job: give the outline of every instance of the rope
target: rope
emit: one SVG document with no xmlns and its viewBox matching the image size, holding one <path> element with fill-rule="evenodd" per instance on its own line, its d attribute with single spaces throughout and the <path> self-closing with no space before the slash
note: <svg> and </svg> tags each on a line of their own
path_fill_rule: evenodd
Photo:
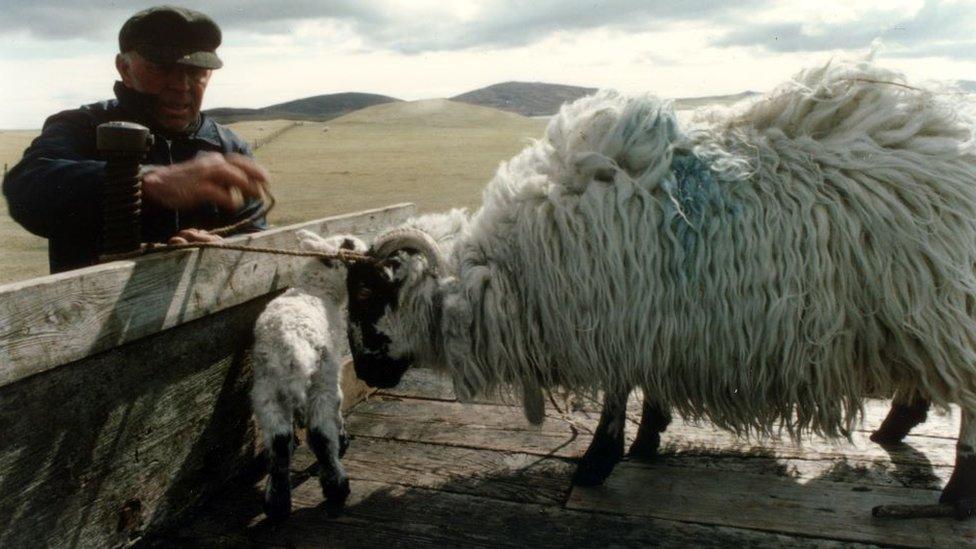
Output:
<svg viewBox="0 0 976 549">
<path fill-rule="evenodd" d="M 266 184 L 262 183 L 261 188 L 262 207 L 256 212 L 247 218 L 229 225 L 208 231 L 210 233 L 220 236 L 224 236 L 250 224 L 269 213 L 276 203 L 275 199 L 268 189 Z"/>
<path fill-rule="evenodd" d="M 141 243 L 138 249 L 128 252 L 113 254 L 103 254 L 100 259 L 107 261 L 130 259 L 148 254 L 183 249 L 202 249 L 207 248 L 302 257 L 314 257 L 322 259 L 337 260 L 347 263 L 375 263 L 376 259 L 368 255 L 341 249 L 334 253 L 231 244 L 223 242 L 192 242 L 183 244 Z M 262 183 L 261 190 L 263 206 L 247 218 L 226 226 L 207 231 L 211 234 L 222 236 L 232 233 L 250 224 L 264 216 L 273 208 L 276 202 L 266 185 Z"/>
<path fill-rule="evenodd" d="M 306 251 L 290 249 L 240 245 L 217 242 L 194 242 L 182 244 L 142 243 L 140 249 L 130 252 L 103 256 L 104 261 L 111 261 L 129 259 L 155 253 L 182 249 L 207 248 L 291 256 L 304 257 L 313 257 L 332 260 L 338 260 L 344 263 L 375 263 L 377 259 L 365 254 L 344 250 L 340 250 L 334 253 L 315 251 Z"/>
<path fill-rule="evenodd" d="M 143 249 L 137 253 L 142 254 L 154 253 L 178 249 L 197 248 L 210 248 L 259 253 L 304 257 L 313 257 L 343 261 L 345 263 L 375 263 L 376 259 L 363 253 L 341 250 L 334 253 L 315 251 L 306 251 L 290 249 L 252 246 L 230 244 L 218 242 L 194 242 L 196 243 L 177 244 L 173 245 L 156 243 L 148 243 L 143 245 Z"/>
</svg>

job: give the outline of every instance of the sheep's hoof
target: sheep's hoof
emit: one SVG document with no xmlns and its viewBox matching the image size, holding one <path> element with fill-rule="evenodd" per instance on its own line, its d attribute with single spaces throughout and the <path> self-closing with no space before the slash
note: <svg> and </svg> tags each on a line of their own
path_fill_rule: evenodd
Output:
<svg viewBox="0 0 976 549">
<path fill-rule="evenodd" d="M 274 490 L 269 484 L 269 489 L 266 493 L 263 506 L 263 510 L 268 518 L 273 521 L 279 521 L 285 519 L 290 515 L 291 507 L 291 497 L 290 490 Z"/>
<path fill-rule="evenodd" d="M 958 455 L 955 468 L 940 497 L 939 503 L 953 506 L 955 518 L 959 520 L 967 519 L 976 516 L 976 456 L 970 446 L 963 444 L 958 446 L 959 453 L 965 452 L 970 455 Z"/>
<path fill-rule="evenodd" d="M 348 477 L 344 475 L 330 479 L 320 479 L 325 500 L 325 509 L 328 515 L 333 517 L 339 515 L 351 491 Z"/>
<path fill-rule="evenodd" d="M 583 461 L 578 466 L 573 477 L 573 484 L 579 486 L 597 486 L 602 484 L 611 473 L 617 462 L 593 463 Z"/>
<path fill-rule="evenodd" d="M 597 437 L 592 443 L 578 465 L 573 478 L 573 484 L 580 486 L 595 486 L 603 483 L 623 456 L 623 439 L 606 439 Z"/>
<path fill-rule="evenodd" d="M 954 517 L 958 520 L 966 520 L 976 516 L 976 499 L 972 498 L 962 498 L 948 503 L 954 508 Z"/>
<path fill-rule="evenodd" d="M 899 404 L 893 404 L 880 427 L 870 435 L 870 440 L 882 446 L 892 446 L 900 444 L 913 428 L 926 420 L 929 406 L 928 401 L 920 401 L 911 405 Z"/>
<path fill-rule="evenodd" d="M 643 436 L 639 434 L 630 447 L 628 452 L 628 456 L 635 460 L 644 461 L 650 461 L 655 459 L 658 455 L 661 440 L 660 433 L 648 433 Z"/>
</svg>

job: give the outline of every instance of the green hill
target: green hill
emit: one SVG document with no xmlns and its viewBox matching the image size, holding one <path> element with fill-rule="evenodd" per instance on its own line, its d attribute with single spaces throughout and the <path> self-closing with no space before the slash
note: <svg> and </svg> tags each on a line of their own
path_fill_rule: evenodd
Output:
<svg viewBox="0 0 976 549">
<path fill-rule="evenodd" d="M 206 110 L 207 114 L 223 124 L 255 120 L 279 120 L 326 121 L 360 109 L 374 105 L 401 101 L 395 98 L 376 94 L 348 92 L 343 93 L 319 95 L 272 105 L 258 109 L 238 108 L 218 108 Z"/>
<path fill-rule="evenodd" d="M 450 98 L 456 101 L 508 111 L 527 116 L 546 116 L 555 114 L 563 103 L 594 93 L 597 88 L 591 88 L 534 82 L 517 82 L 513 81 L 496 84 L 461 94 Z"/>
</svg>

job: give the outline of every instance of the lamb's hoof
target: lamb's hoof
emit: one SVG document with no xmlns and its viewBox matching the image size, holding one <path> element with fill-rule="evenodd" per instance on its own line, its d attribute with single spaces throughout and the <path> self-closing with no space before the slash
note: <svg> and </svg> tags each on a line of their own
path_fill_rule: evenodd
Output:
<svg viewBox="0 0 976 549">
<path fill-rule="evenodd" d="M 263 508 L 265 514 L 269 520 L 276 521 L 280 521 L 285 519 L 290 515 L 291 507 L 291 499 L 290 490 L 269 490 L 266 494 L 264 501 Z"/>
<path fill-rule="evenodd" d="M 659 432 L 643 436 L 638 436 L 631 445 L 628 451 L 628 456 L 633 459 L 640 461 L 651 461 L 657 458 L 661 441 Z"/>
<path fill-rule="evenodd" d="M 343 475 L 342 477 L 328 480 L 321 479 L 322 489 L 325 500 L 325 510 L 329 516 L 339 516 L 351 491 L 348 477 Z"/>
</svg>

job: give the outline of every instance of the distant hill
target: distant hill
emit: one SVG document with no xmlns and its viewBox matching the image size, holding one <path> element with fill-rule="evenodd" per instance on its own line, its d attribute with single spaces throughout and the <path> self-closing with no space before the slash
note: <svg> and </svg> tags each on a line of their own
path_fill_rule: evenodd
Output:
<svg viewBox="0 0 976 549">
<path fill-rule="evenodd" d="M 563 103 L 594 93 L 598 88 L 592 88 L 543 83 L 505 82 L 465 93 L 451 98 L 451 100 L 510 111 L 527 116 L 546 116 L 555 114 Z M 725 105 L 759 94 L 753 91 L 746 91 L 737 94 L 684 98 L 674 100 L 675 109 L 683 110 L 718 104 Z"/>
<path fill-rule="evenodd" d="M 255 109 L 241 108 L 214 108 L 204 112 L 224 124 L 245 121 L 281 120 L 327 121 L 367 107 L 392 103 L 402 103 L 401 99 L 375 94 L 349 92 L 314 96 Z M 524 116 L 549 116 L 555 114 L 562 104 L 596 92 L 596 88 L 532 82 L 504 82 L 464 93 L 448 99 L 431 101 L 450 101 L 505 111 Z M 675 108 L 680 110 L 691 109 L 710 104 L 728 104 L 758 94 L 752 91 L 746 91 L 738 94 L 684 98 L 674 100 Z M 426 103 L 421 101 L 397 114 L 409 112 L 420 112 L 440 103 Z M 976 90 L 976 81 L 958 81 L 961 88 Z"/>
<path fill-rule="evenodd" d="M 451 98 L 451 100 L 513 112 L 526 116 L 543 116 L 555 114 L 563 103 L 594 93 L 598 89 L 573 86 L 532 82 L 506 82 L 471 91 Z"/>
<path fill-rule="evenodd" d="M 412 127 L 417 126 L 451 128 L 471 128 L 516 127 L 527 123 L 530 128 L 538 125 L 540 129 L 544 126 L 544 121 L 532 120 L 517 114 L 493 108 L 469 104 L 446 99 L 429 99 L 423 100 L 382 104 L 358 110 L 335 120 L 331 124 L 361 124 L 374 126 L 383 125 L 391 125 L 403 127 Z"/>
<path fill-rule="evenodd" d="M 240 108 L 218 108 L 206 110 L 205 113 L 224 124 L 243 121 L 286 119 L 293 120 L 326 121 L 360 109 L 374 105 L 402 101 L 396 98 L 375 94 L 349 92 L 343 93 L 321 95 L 304 98 L 256 109 Z"/>
</svg>

